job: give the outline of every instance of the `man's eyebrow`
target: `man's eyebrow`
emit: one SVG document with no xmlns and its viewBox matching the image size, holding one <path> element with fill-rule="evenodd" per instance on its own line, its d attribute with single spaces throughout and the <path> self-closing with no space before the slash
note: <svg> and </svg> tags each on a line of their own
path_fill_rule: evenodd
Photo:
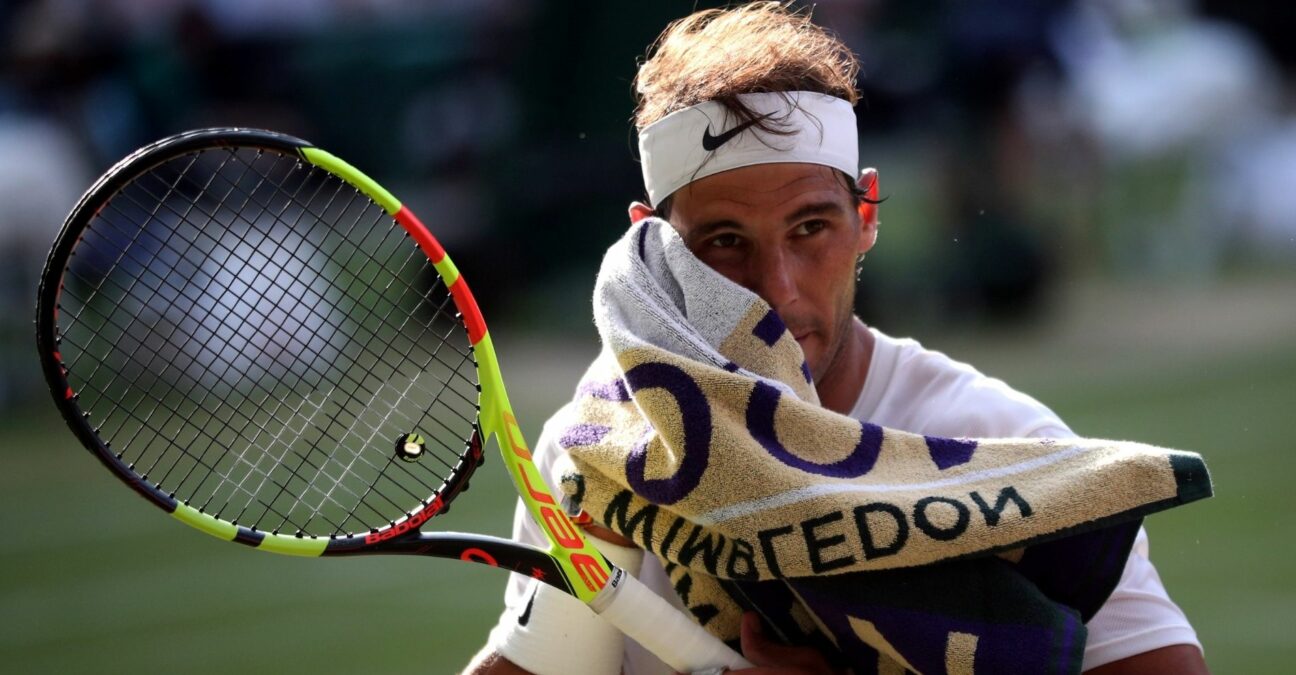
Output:
<svg viewBox="0 0 1296 675">
<path fill-rule="evenodd" d="M 704 237 L 719 230 L 730 229 L 740 230 L 745 229 L 743 225 L 737 221 L 725 219 L 701 223 L 692 229 L 690 238 L 697 238 Z"/>
<path fill-rule="evenodd" d="M 829 216 L 845 214 L 845 209 L 839 202 L 833 201 L 812 202 L 799 208 L 785 218 L 786 223 L 791 224 L 812 216 Z M 691 229 L 689 239 L 702 238 L 720 230 L 745 230 L 744 224 L 730 219 L 720 219 L 712 221 L 703 222 Z"/>
<path fill-rule="evenodd" d="M 833 201 L 825 201 L 811 203 L 800 207 L 786 218 L 786 222 L 790 224 L 812 216 L 823 216 L 840 215 L 845 213 L 845 209 L 839 202 Z"/>
<path fill-rule="evenodd" d="M 792 212 L 784 219 L 790 224 L 814 215 L 840 215 L 847 211 L 839 202 L 826 201 L 822 202 L 812 202 Z M 693 236 L 704 237 L 720 229 L 743 229 L 743 223 L 728 219 L 719 219 L 701 223 L 693 229 Z"/>
</svg>

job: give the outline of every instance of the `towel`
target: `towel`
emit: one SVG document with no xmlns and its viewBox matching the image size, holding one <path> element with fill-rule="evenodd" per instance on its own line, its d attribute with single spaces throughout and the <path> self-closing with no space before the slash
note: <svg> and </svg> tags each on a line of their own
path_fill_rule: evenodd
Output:
<svg viewBox="0 0 1296 675">
<path fill-rule="evenodd" d="M 1115 587 L 1143 515 L 1211 495 L 1206 466 L 1198 455 L 1125 441 L 943 438 L 905 433 L 822 409 L 800 347 L 768 304 L 697 260 L 668 222 L 650 218 L 637 223 L 607 252 L 596 281 L 594 311 L 602 348 L 559 417 L 560 445 L 567 451 L 556 469 L 568 511 L 586 515 L 661 559 L 683 603 L 706 630 L 735 645 L 743 610 L 758 610 L 777 634 L 791 643 L 816 645 L 856 672 L 1079 672 L 1085 637 L 1084 625 Z"/>
</svg>

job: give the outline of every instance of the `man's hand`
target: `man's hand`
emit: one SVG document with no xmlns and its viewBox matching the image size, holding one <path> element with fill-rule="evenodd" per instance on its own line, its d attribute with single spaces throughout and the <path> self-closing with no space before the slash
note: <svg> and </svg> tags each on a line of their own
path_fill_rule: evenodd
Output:
<svg viewBox="0 0 1296 675">
<path fill-rule="evenodd" d="M 756 667 L 742 670 L 728 671 L 736 675 L 839 675 L 842 671 L 833 669 L 822 654 L 812 648 L 787 646 L 770 639 L 765 635 L 759 616 L 753 612 L 746 612 L 743 617 L 740 636 L 743 655 Z"/>
</svg>

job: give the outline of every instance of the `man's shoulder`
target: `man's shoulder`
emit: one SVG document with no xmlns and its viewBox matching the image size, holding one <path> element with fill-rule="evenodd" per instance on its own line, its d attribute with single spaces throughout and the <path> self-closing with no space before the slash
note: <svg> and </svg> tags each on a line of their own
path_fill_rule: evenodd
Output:
<svg viewBox="0 0 1296 675">
<path fill-rule="evenodd" d="M 878 378 L 864 386 L 877 385 L 870 410 L 858 411 L 872 417 L 869 421 L 910 431 L 932 435 L 992 437 L 1070 434 L 1069 430 L 1056 414 L 1033 397 L 1010 386 L 1002 380 L 985 374 L 970 364 L 953 358 L 940 351 L 927 348 L 912 338 L 893 338 L 874 330 L 880 358 L 875 359 L 875 365 L 882 365 Z M 866 390 L 860 401 L 868 398 Z M 876 373 L 870 372 L 870 381 Z"/>
<path fill-rule="evenodd" d="M 928 348 L 911 337 L 894 340 L 896 350 L 895 367 L 892 373 L 892 384 L 924 391 L 930 396 L 942 399 L 949 397 L 979 400 L 987 398 L 1015 398 L 1024 396 L 1002 380 L 985 374 L 971 364 L 954 358 L 941 351 Z"/>
<path fill-rule="evenodd" d="M 989 378 L 969 363 L 957 360 L 940 351 L 926 347 L 915 338 L 909 337 L 896 338 L 874 331 L 880 345 L 885 345 L 894 352 L 893 356 L 897 375 L 907 378 L 929 379 L 944 382 L 956 382 L 964 379 L 970 381 Z"/>
</svg>

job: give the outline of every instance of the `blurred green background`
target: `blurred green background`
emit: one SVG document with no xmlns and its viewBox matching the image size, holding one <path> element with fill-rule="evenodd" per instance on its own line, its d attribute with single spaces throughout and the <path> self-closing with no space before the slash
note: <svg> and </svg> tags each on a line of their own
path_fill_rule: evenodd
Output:
<svg viewBox="0 0 1296 675">
<path fill-rule="evenodd" d="M 455 672 L 482 643 L 501 606 L 502 574 L 484 567 L 406 558 L 312 561 L 265 555 L 207 538 L 163 516 L 110 477 L 57 420 L 35 365 L 30 320 L 34 287 L 47 246 L 78 194 L 119 156 L 152 139 L 197 126 L 247 124 L 298 134 L 346 158 L 391 188 L 435 229 L 473 285 L 490 323 L 518 413 L 530 438 L 569 393 L 597 346 L 588 301 L 599 256 L 625 226 L 625 204 L 641 194 L 629 120 L 635 62 L 666 22 L 706 3 L 451 2 L 49 1 L 7 3 L 0 11 L 0 473 L 0 660 L 7 672 Z M 880 241 L 865 265 L 858 308 L 864 320 L 891 334 L 913 336 L 1043 400 L 1084 436 L 1130 439 L 1203 452 L 1216 482 L 1216 498 L 1149 518 L 1152 557 L 1168 589 L 1193 622 L 1215 672 L 1289 672 L 1296 659 L 1296 574 L 1293 570 L 1292 407 L 1296 400 L 1296 75 L 1296 11 L 1263 3 L 972 1 L 957 2 L 820 2 L 815 15 L 860 54 L 865 69 L 860 117 L 862 162 L 880 168 L 884 196 Z M 490 455 L 471 491 L 434 527 L 500 534 L 510 530 L 513 492 Z"/>
</svg>

